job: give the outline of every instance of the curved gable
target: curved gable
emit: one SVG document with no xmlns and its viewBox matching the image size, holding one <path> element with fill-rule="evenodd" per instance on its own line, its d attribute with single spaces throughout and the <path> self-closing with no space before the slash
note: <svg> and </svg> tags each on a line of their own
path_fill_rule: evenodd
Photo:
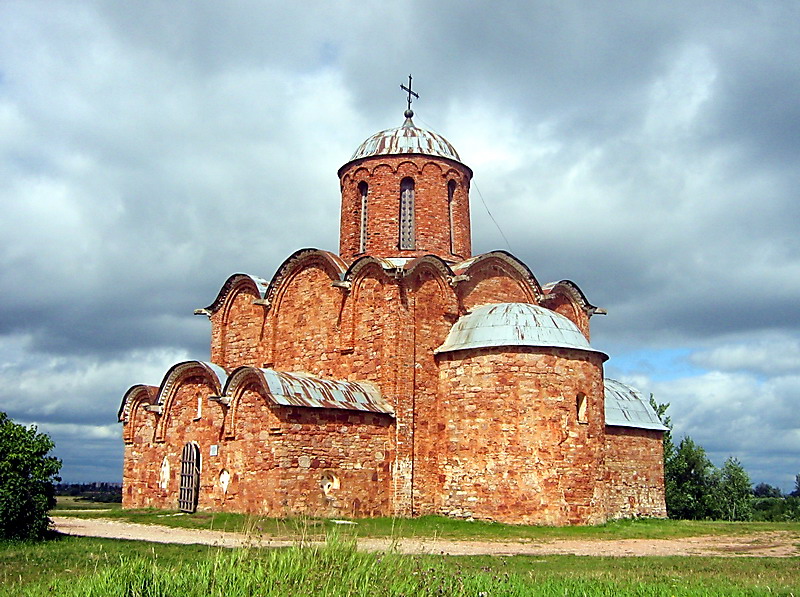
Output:
<svg viewBox="0 0 800 597">
<path fill-rule="evenodd" d="M 158 392 L 156 404 L 161 407 L 160 412 L 161 416 L 157 424 L 155 437 L 155 441 L 164 441 L 166 431 L 173 417 L 173 406 L 176 395 L 182 386 L 190 380 L 194 379 L 207 386 L 209 395 L 215 394 L 219 395 L 227 379 L 227 374 L 225 370 L 216 364 L 198 361 L 186 361 L 175 365 L 166 373 Z"/>
<path fill-rule="evenodd" d="M 123 442 L 127 444 L 132 442 L 140 422 L 140 414 L 142 409 L 155 404 L 158 390 L 158 387 L 141 384 L 138 384 L 131 387 L 124 395 L 118 412 L 118 421 L 123 422 Z"/>
<path fill-rule="evenodd" d="M 543 295 L 540 285 L 528 267 L 514 256 L 504 251 L 495 251 L 476 256 L 451 267 L 456 276 L 458 297 L 463 309 L 469 311 L 479 305 L 492 303 L 515 302 L 537 304 L 541 302 Z"/>
</svg>

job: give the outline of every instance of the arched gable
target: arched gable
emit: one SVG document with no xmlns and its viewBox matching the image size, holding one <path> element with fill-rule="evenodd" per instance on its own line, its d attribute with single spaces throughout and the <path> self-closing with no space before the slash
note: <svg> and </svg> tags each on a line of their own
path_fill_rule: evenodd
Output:
<svg viewBox="0 0 800 597">
<path fill-rule="evenodd" d="M 154 405 L 157 399 L 158 387 L 139 384 L 132 387 L 124 394 L 118 414 L 118 420 L 123 423 L 123 442 L 128 444 L 133 442 L 137 430 L 141 423 L 141 417 L 146 406 Z"/>
<path fill-rule="evenodd" d="M 258 363 L 260 350 L 264 330 L 265 314 L 262 289 L 267 290 L 264 286 L 256 287 L 250 278 L 241 277 L 230 288 L 219 311 L 212 316 L 212 359 L 224 365 L 235 363 Z"/>
<path fill-rule="evenodd" d="M 345 351 L 354 351 L 356 342 L 362 345 L 373 344 L 370 340 L 376 340 L 375 335 L 383 336 L 387 332 L 386 319 L 392 316 L 392 310 L 385 309 L 391 298 L 387 300 L 387 295 L 396 296 L 397 290 L 389 273 L 397 269 L 387 260 L 366 256 L 355 261 L 346 272 L 344 280 L 348 293 L 342 313 L 339 349 Z M 375 334 L 364 334 L 365 330 L 357 328 L 369 326 Z M 373 347 L 374 350 L 380 351 L 380 347 Z M 369 366 L 376 366 L 381 363 L 374 363 Z"/>
<path fill-rule="evenodd" d="M 245 273 L 237 273 L 231 275 L 223 285 L 214 301 L 208 306 L 203 309 L 198 310 L 198 314 L 214 314 L 224 305 L 229 295 L 234 289 L 241 290 L 249 288 L 256 297 L 261 299 L 265 298 L 269 284 L 265 279 Z"/>
<path fill-rule="evenodd" d="M 263 405 L 247 404 L 261 412 L 250 414 L 251 417 L 259 417 L 258 425 L 252 420 L 250 427 L 268 431 L 279 423 L 277 417 L 270 412 L 273 402 L 269 397 L 269 389 L 261 369 L 247 366 L 243 366 L 233 371 L 228 379 L 223 392 L 223 401 L 228 405 L 225 421 L 224 436 L 229 439 L 235 439 L 239 438 L 242 426 L 240 419 L 244 405 L 256 394 L 263 398 Z"/>
<path fill-rule="evenodd" d="M 506 251 L 495 251 L 476 256 L 459 264 L 454 264 L 452 268 L 456 276 L 457 292 L 463 311 L 469 311 L 481 304 L 509 302 L 519 302 L 539 304 L 543 296 L 542 288 L 530 270 L 525 264 Z"/>
<path fill-rule="evenodd" d="M 590 339 L 590 317 L 594 314 L 605 314 L 604 310 L 592 305 L 581 290 L 574 282 L 567 280 L 548 284 L 543 287 L 545 294 L 543 298 L 543 305 L 567 317 L 573 321 L 588 339 Z"/>
<path fill-rule="evenodd" d="M 267 324 L 270 329 L 270 346 L 265 361 L 271 366 L 293 369 L 301 369 L 329 375 L 334 372 L 319 369 L 321 362 L 335 358 L 336 341 L 345 295 L 339 287 L 346 269 L 345 263 L 332 253 L 316 250 L 305 250 L 297 253 L 281 267 L 271 283 L 267 298 L 270 304 L 269 318 Z"/>
<path fill-rule="evenodd" d="M 155 441 L 161 442 L 165 440 L 166 431 L 169 427 L 173 415 L 172 410 L 175 397 L 180 387 L 189 380 L 194 380 L 208 387 L 208 395 L 219 395 L 227 379 L 227 374 L 223 368 L 211 363 L 196 361 L 186 361 L 175 365 L 166 373 L 158 391 L 157 404 L 160 408 L 160 418 L 156 427 Z"/>
<path fill-rule="evenodd" d="M 311 264 L 317 264 L 324 270 L 328 272 L 332 280 L 341 280 L 348 265 L 337 255 L 328 251 L 312 248 L 305 248 L 296 251 L 281 264 L 270 282 L 264 294 L 264 298 L 268 308 L 280 302 L 281 289 L 285 289 L 286 282 L 304 268 Z"/>
</svg>

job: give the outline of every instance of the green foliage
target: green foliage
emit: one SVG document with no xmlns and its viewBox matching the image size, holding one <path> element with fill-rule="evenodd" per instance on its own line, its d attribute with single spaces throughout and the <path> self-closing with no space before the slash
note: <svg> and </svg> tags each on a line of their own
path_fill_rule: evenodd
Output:
<svg viewBox="0 0 800 597">
<path fill-rule="evenodd" d="M 795 486 L 794 490 L 790 493 L 790 496 L 795 497 L 800 497 L 800 474 L 797 474 L 795 478 Z"/>
<path fill-rule="evenodd" d="M 783 498 L 768 497 L 764 498 L 755 498 L 751 501 L 753 513 L 752 520 L 756 521 L 775 522 L 781 522 L 785 521 L 796 522 L 800 522 L 800 497 L 794 497 L 790 496 Z"/>
<path fill-rule="evenodd" d="M 715 470 L 712 476 L 711 509 L 712 518 L 733 521 L 747 521 L 751 519 L 752 515 L 751 497 L 752 493 L 751 482 L 748 474 L 737 459 L 730 456 L 719 470 Z"/>
<path fill-rule="evenodd" d="M 698 520 L 711 517 L 712 511 L 712 488 L 714 468 L 707 456 L 704 449 L 687 436 L 683 439 L 670 457 L 665 457 L 665 480 L 666 500 L 669 516 L 674 518 Z"/>
<path fill-rule="evenodd" d="M 49 524 L 48 511 L 56 505 L 54 483 L 61 479 L 57 476 L 61 466 L 61 460 L 48 455 L 54 445 L 49 436 L 38 432 L 35 426 L 27 427 L 12 422 L 5 413 L 0 412 L 0 539 L 41 539 L 46 533 Z"/>
<path fill-rule="evenodd" d="M 638 595 L 663 596 L 800 594 L 800 558 L 658 557 L 617 558 L 613 557 L 543 556 L 498 557 L 494 556 L 445 557 L 438 555 L 407 556 L 394 553 L 357 553 L 352 542 L 334 537 L 324 546 L 297 546 L 282 550 L 241 549 L 234 550 L 67 537 L 61 540 L 34 544 L 0 544 L 0 596 L 51 595 L 90 597 L 152 597 L 308 595 L 347 596 L 459 596 L 481 597 L 558 595 L 613 596 Z M 46 575 L 38 574 L 43 567 L 50 569 Z"/>
<path fill-rule="evenodd" d="M 757 498 L 782 498 L 783 496 L 782 490 L 778 487 L 774 486 L 764 483 L 758 483 L 753 490 L 753 496 Z"/>
<path fill-rule="evenodd" d="M 665 414 L 670 404 L 658 404 L 651 394 L 650 403 L 664 425 L 670 429 L 664 434 L 665 499 L 669 518 L 696 520 L 711 519 L 734 521 L 746 521 L 751 519 L 752 513 L 751 496 L 753 492 L 748 474 L 736 458 L 728 458 L 721 469 L 717 469 L 710 461 L 703 448 L 686 435 L 676 448 L 673 442 L 671 432 L 671 418 Z"/>
</svg>

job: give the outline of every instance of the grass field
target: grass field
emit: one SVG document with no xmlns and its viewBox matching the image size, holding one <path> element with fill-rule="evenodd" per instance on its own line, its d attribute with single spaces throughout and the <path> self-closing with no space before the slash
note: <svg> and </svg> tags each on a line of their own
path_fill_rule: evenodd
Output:
<svg viewBox="0 0 800 597">
<path fill-rule="evenodd" d="M 526 557 L 467 557 L 407 556 L 356 552 L 351 541 L 333 538 L 325 548 L 297 547 L 280 550 L 250 549 L 230 550 L 201 546 L 184 546 L 72 537 L 64 537 L 36 544 L 0 542 L 0 596 L 32 595 L 162 597 L 206 596 L 339 595 L 433 595 L 487 597 L 514 595 L 800 595 L 800 559 L 676 557 L 652 558 L 603 558 L 567 556 Z"/>
<path fill-rule="evenodd" d="M 790 531 L 800 540 L 800 523 L 734 523 L 658 520 L 626 520 L 593 527 L 535 527 L 431 517 L 412 519 L 362 519 L 344 527 L 324 519 L 275 519 L 227 513 L 199 513 L 188 515 L 172 511 L 120 509 L 118 504 L 101 504 L 61 498 L 52 515 L 103 517 L 150 524 L 243 531 L 251 534 L 296 538 L 298 547 L 280 550 L 255 549 L 223 550 L 217 547 L 169 545 L 63 536 L 40 544 L 0 543 L 0 597 L 22 595 L 57 595 L 155 597 L 270 595 L 415 595 L 490 597 L 506 595 L 743 595 L 800 595 L 800 558 L 692 557 L 467 556 L 455 557 L 360 553 L 355 550 L 352 537 L 432 537 L 484 540 L 609 539 L 642 538 L 661 539 L 705 535 L 740 535 L 775 530 Z M 326 547 L 300 547 L 301 539 L 333 538 Z"/>
<path fill-rule="evenodd" d="M 639 538 L 662 539 L 706 535 L 737 535 L 760 531 L 781 530 L 797 533 L 800 543 L 800 523 L 744 523 L 662 520 L 658 519 L 620 520 L 597 526 L 556 527 L 513 525 L 481 521 L 467 521 L 438 516 L 425 516 L 412 519 L 382 518 L 358 519 L 356 525 L 348 525 L 348 532 L 360 537 L 438 537 L 448 539 L 503 540 L 571 538 L 592 539 L 618 539 Z M 100 504 L 106 511 L 86 512 L 74 511 L 83 509 L 81 504 L 94 504 L 90 502 L 63 501 L 61 497 L 51 515 L 63 515 L 87 518 L 109 518 L 145 524 L 156 524 L 186 528 L 212 529 L 253 533 L 267 536 L 297 538 L 323 538 L 340 527 L 335 523 L 325 519 L 297 518 L 277 519 L 230 513 L 216 513 L 200 512 L 189 514 L 171 511 L 140 509 L 123 510 L 116 504 Z"/>
</svg>

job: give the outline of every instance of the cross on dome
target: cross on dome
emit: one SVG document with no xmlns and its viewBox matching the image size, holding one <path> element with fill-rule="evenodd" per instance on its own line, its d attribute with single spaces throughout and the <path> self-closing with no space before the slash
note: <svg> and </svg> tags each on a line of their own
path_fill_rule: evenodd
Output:
<svg viewBox="0 0 800 597">
<path fill-rule="evenodd" d="M 408 82 L 408 86 L 401 84 L 400 86 L 402 90 L 407 92 L 407 109 L 403 115 L 407 118 L 413 118 L 413 111 L 411 110 L 412 96 L 418 99 L 420 95 L 412 90 L 412 77 L 409 73 Z"/>
</svg>

